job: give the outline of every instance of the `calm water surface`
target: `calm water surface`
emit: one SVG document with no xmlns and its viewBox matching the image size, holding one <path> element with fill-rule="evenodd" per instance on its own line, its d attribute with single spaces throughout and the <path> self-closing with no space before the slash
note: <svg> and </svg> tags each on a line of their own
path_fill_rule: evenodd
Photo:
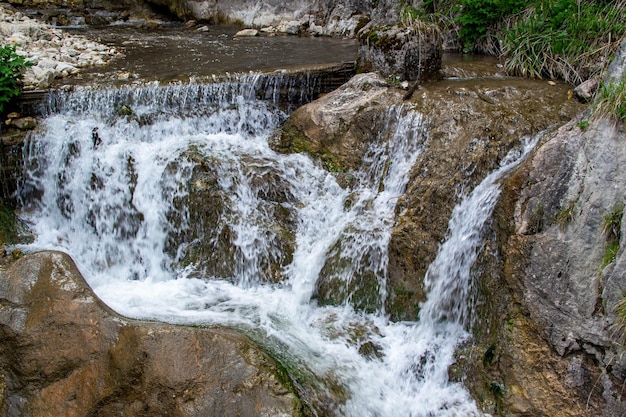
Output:
<svg viewBox="0 0 626 417">
<path fill-rule="evenodd" d="M 119 74 L 129 73 L 140 79 L 164 81 L 208 76 L 217 74 L 286 69 L 303 66 L 321 65 L 357 60 L 358 42 L 352 39 L 321 37 L 304 37 L 285 35 L 235 38 L 234 34 L 241 28 L 229 26 L 207 26 L 208 31 L 198 31 L 197 28 L 188 29 L 179 24 L 174 24 L 151 29 L 143 29 L 127 26 L 111 26 L 99 28 L 75 28 L 67 30 L 116 48 L 125 55 L 114 60 L 107 66 L 84 70 L 83 79 L 102 78 L 118 78 Z"/>
</svg>

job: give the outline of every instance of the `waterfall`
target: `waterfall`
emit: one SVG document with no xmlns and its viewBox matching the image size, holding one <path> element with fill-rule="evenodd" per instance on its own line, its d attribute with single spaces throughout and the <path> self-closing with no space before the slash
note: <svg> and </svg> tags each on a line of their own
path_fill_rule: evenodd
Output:
<svg viewBox="0 0 626 417">
<path fill-rule="evenodd" d="M 185 324 L 216 324 L 237 327 L 254 338 L 291 370 L 297 370 L 298 383 L 309 395 L 312 406 L 340 416 L 371 417 L 468 416 L 480 414 L 463 385 L 447 380 L 456 345 L 468 336 L 463 327 L 471 266 L 481 245 L 481 231 L 498 197 L 498 179 L 521 159 L 532 143 L 506 158 L 502 165 L 456 207 L 449 225 L 449 235 L 427 273 L 428 298 L 422 307 L 419 322 L 390 322 L 385 315 L 387 250 L 398 196 L 404 192 L 409 171 L 427 144 L 424 117 L 406 105 L 393 107 L 382 116 L 383 133 L 374 138 L 351 187 L 341 188 L 334 177 L 304 154 L 280 155 L 268 148 L 268 137 L 287 117 L 274 100 L 259 100 L 259 78 L 251 77 L 206 85 L 148 86 L 139 89 L 85 90 L 60 94 L 51 101 L 47 116 L 26 152 L 27 175 L 21 188 L 22 214 L 37 237 L 30 249 L 59 249 L 69 253 L 99 297 L 119 313 L 131 317 Z M 335 269 L 335 278 L 350 285 L 360 273 L 372 275 L 377 285 L 373 309 L 356 309 L 349 289 L 345 303 L 320 307 L 315 298 L 315 284 L 332 256 L 348 267 Z M 266 81 L 261 98 L 273 97 Z"/>
</svg>

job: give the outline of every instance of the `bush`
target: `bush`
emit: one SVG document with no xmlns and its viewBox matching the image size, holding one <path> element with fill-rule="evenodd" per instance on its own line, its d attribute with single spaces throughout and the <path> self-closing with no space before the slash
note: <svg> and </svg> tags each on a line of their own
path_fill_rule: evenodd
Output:
<svg viewBox="0 0 626 417">
<path fill-rule="evenodd" d="M 522 9 L 527 2 L 524 0 L 459 0 L 458 14 L 456 20 L 461 26 L 459 33 L 459 37 L 464 45 L 464 49 L 471 49 L 477 40 L 485 36 L 490 26 L 507 15 L 516 13 Z"/>
<path fill-rule="evenodd" d="M 16 53 L 16 46 L 5 46 L 7 45 L 0 47 L 0 113 L 4 112 L 4 106 L 14 97 L 20 95 L 20 83 L 24 69 L 32 65 L 32 64 L 24 59 L 24 57 Z"/>
</svg>

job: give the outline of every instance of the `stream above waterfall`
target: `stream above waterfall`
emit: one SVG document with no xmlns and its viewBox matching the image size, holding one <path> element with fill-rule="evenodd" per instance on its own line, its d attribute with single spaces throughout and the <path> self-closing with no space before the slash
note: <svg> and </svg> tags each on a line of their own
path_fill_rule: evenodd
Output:
<svg viewBox="0 0 626 417">
<path fill-rule="evenodd" d="M 228 25 L 204 25 L 192 28 L 184 28 L 181 23 L 171 23 L 154 29 L 140 28 L 127 25 L 111 25 L 104 27 L 77 27 L 66 29 L 69 33 L 80 35 L 117 49 L 122 55 L 106 65 L 82 70 L 80 79 L 65 79 L 64 83 L 81 85 L 106 82 L 128 82 L 136 78 L 142 80 L 177 81 L 223 74 L 281 70 L 356 61 L 358 42 L 353 39 L 341 38 L 285 35 L 248 37 L 234 37 L 235 33 L 242 28 Z M 197 29 L 204 28 L 204 32 Z"/>
</svg>

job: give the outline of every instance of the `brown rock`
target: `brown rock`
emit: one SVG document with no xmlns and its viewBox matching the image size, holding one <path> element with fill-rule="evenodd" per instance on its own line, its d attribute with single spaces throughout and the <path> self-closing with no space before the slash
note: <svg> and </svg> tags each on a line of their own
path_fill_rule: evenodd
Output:
<svg viewBox="0 0 626 417">
<path fill-rule="evenodd" d="M 117 315 L 101 303 L 84 282 L 71 259 L 65 253 L 44 252 L 26 256 L 4 268 L 0 274 L 0 406 L 4 400 L 8 416 L 148 416 L 165 415 L 188 416 L 295 416 L 298 400 L 274 362 L 247 338 L 233 331 L 219 328 L 193 328 L 128 320 Z"/>
</svg>

